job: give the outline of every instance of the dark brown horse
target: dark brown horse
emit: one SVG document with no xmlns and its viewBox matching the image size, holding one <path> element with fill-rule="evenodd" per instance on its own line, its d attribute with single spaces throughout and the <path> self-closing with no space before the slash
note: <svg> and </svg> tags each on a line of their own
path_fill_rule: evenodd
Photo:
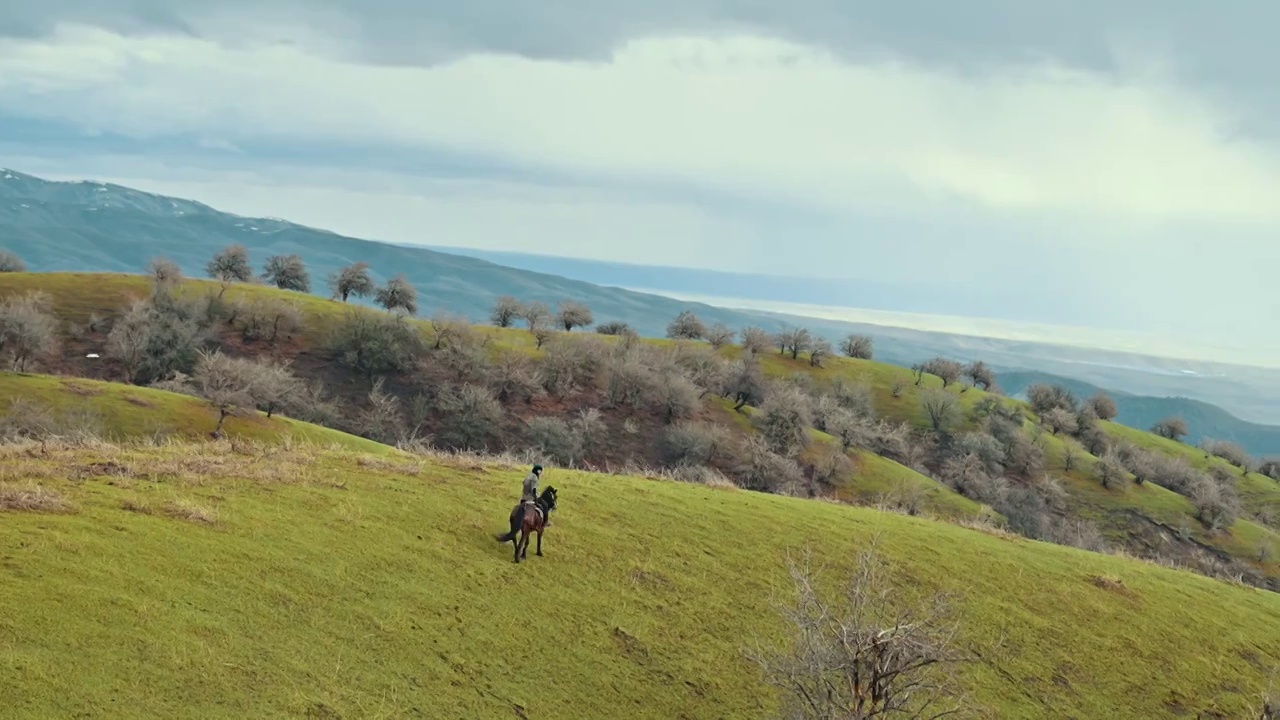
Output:
<svg viewBox="0 0 1280 720">
<path fill-rule="evenodd" d="M 512 542 L 514 546 L 514 561 L 518 563 L 527 556 L 530 533 L 537 533 L 537 555 L 542 556 L 542 539 L 550 511 L 556 509 L 556 489 L 549 485 L 536 500 L 531 502 L 527 501 L 521 503 L 514 508 L 510 516 L 510 532 L 504 535 L 496 535 L 498 542 Z"/>
</svg>

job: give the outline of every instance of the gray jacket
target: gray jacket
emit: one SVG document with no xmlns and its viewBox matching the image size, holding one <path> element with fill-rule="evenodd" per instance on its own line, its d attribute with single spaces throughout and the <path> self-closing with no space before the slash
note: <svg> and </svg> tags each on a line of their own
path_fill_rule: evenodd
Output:
<svg viewBox="0 0 1280 720">
<path fill-rule="evenodd" d="M 529 500 L 536 500 L 538 492 L 539 475 L 531 472 L 524 480 L 522 490 L 522 501 Z"/>
</svg>

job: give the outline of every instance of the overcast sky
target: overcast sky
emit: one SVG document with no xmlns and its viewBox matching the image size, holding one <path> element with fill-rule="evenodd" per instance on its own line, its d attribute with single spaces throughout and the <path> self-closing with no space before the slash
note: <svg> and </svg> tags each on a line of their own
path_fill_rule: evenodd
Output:
<svg viewBox="0 0 1280 720">
<path fill-rule="evenodd" d="M 1280 47 L 1274 40 L 1280 9 L 1275 2 L 1168 3 L 1164 0 L 1077 1 L 1050 8 L 1023 0 L 924 1 L 802 0 L 497 1 L 285 0 L 0 0 L 0 164 L 45 176 L 103 179 L 201 200 L 232 212 L 282 217 L 363 237 L 733 270 L 935 282 L 1004 295 L 1011 317 L 1184 334 L 1198 342 L 1279 343 L 1276 274 L 1280 253 Z"/>
</svg>

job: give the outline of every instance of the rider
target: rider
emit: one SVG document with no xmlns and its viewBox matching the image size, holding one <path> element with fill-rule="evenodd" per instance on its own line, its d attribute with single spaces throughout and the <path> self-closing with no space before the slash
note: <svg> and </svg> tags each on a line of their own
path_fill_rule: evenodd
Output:
<svg viewBox="0 0 1280 720">
<path fill-rule="evenodd" d="M 534 464 L 532 471 L 525 479 L 523 483 L 521 503 L 536 502 L 538 492 L 538 485 L 543 469 L 540 464 Z M 550 518 L 548 512 L 545 524 L 550 526 Z"/>
</svg>

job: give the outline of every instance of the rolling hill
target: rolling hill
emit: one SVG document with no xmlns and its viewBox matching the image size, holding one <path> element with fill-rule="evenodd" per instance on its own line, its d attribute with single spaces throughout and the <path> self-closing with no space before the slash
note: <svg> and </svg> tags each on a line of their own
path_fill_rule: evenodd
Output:
<svg viewBox="0 0 1280 720">
<path fill-rule="evenodd" d="M 199 203 L 96 182 L 52 182 L 11 170 L 0 170 L 0 247 L 19 253 L 35 271 L 139 272 L 153 255 L 166 255 L 179 263 L 189 275 L 200 275 L 212 254 L 232 242 L 247 246 L 257 266 L 272 254 L 300 253 L 311 268 L 315 292 L 326 293 L 323 280 L 329 272 L 357 261 L 370 262 L 376 281 L 403 272 L 423 295 L 423 315 L 443 310 L 482 321 L 496 297 L 506 294 L 553 304 L 570 298 L 592 306 L 598 321 L 623 320 L 645 335 L 660 336 L 678 312 L 691 307 L 707 320 L 739 327 L 753 324 L 769 329 L 798 324 L 834 340 L 852 332 L 875 335 L 879 359 L 906 366 L 939 355 L 968 361 L 980 359 L 1004 368 L 1031 368 L 1144 394 L 1184 394 L 1263 421 L 1280 422 L 1280 370 L 1190 362 L 1046 343 L 993 339 L 747 310 L 733 310 L 566 278 L 552 271 L 555 263 L 541 262 L 535 272 L 458 254 L 351 238 L 277 219 L 240 217 Z M 447 238 L 431 238 L 423 242 L 447 246 Z M 1198 369 L 1198 376 L 1180 375 L 1182 369 Z"/>
<path fill-rule="evenodd" d="M 777 701 L 743 653 L 757 642 L 777 643 L 784 629 L 772 603 L 790 601 L 783 555 L 808 546 L 825 565 L 831 582 L 850 570 L 855 553 L 876 537 L 899 587 L 913 593 L 956 592 L 962 621 L 958 644 L 977 659 L 958 668 L 974 717 L 1061 718 L 1245 717 L 1261 703 L 1271 673 L 1280 662 L 1280 597 L 1151 564 L 871 510 L 769 495 L 618 476 L 553 470 L 546 480 L 560 489 L 560 511 L 540 556 L 514 566 L 509 547 L 493 540 L 518 492 L 520 469 L 459 460 L 448 464 L 398 453 L 381 457 L 303 446 L 234 450 L 226 442 L 156 447 L 51 447 L 33 456 L 25 446 L 0 446 L 0 703 L 14 719 L 80 716 L 167 717 L 769 718 Z M 38 491 L 44 505 L 17 510 L 11 498 Z"/>
</svg>

